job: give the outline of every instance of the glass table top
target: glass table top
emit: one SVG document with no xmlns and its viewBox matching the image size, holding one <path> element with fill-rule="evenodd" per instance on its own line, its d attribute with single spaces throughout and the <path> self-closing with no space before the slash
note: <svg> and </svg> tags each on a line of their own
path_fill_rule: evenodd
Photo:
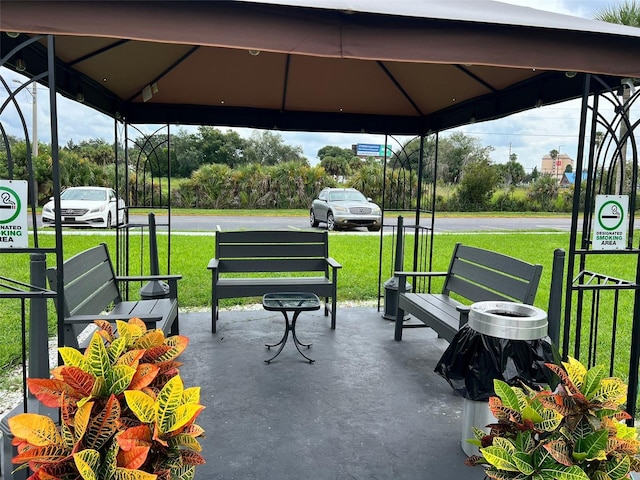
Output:
<svg viewBox="0 0 640 480">
<path fill-rule="evenodd" d="M 268 293 L 263 296 L 263 307 L 268 310 L 314 310 L 320 308 L 320 301 L 317 295 L 312 293 L 300 292 L 286 292 L 284 293 Z"/>
</svg>

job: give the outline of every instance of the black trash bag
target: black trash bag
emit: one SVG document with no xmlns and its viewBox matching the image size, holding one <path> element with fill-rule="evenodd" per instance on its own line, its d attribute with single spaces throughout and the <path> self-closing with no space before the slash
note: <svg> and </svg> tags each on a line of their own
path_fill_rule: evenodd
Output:
<svg viewBox="0 0 640 480">
<path fill-rule="evenodd" d="M 549 363 L 559 363 L 559 353 L 548 336 L 538 340 L 513 340 L 494 337 L 480 333 L 465 324 L 457 333 L 437 364 L 435 372 L 447 380 L 454 390 L 468 400 L 487 401 L 491 396 L 495 396 L 493 385 L 494 379 L 500 379 L 512 386 L 520 386 L 523 382 L 533 388 L 556 383 L 555 376 L 544 364 Z"/>
</svg>

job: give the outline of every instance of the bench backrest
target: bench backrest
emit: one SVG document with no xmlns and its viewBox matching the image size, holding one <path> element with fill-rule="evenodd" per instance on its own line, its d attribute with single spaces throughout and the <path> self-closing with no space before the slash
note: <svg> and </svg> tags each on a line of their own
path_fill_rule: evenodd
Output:
<svg viewBox="0 0 640 480">
<path fill-rule="evenodd" d="M 325 260 L 328 256 L 328 232 L 294 231 L 234 231 L 232 232 L 216 232 L 215 247 L 215 257 L 220 260 L 219 267 L 220 273 L 277 272 L 317 272 L 321 271 L 328 275 L 328 266 Z"/>
<path fill-rule="evenodd" d="M 121 297 L 106 244 L 101 244 L 97 246 L 79 253 L 65 261 L 63 266 L 64 282 L 64 317 L 79 314 L 93 314 L 101 312 L 113 303 L 121 302 Z M 55 267 L 47 269 L 47 276 L 52 290 L 58 291 L 57 284 L 57 273 Z"/>
<path fill-rule="evenodd" d="M 449 295 L 455 293 L 473 302 L 484 301 L 516 301 L 533 305 L 543 266 L 531 264 L 503 254 L 474 247 L 466 246 L 459 243 L 455 247 L 442 293 Z"/>
</svg>

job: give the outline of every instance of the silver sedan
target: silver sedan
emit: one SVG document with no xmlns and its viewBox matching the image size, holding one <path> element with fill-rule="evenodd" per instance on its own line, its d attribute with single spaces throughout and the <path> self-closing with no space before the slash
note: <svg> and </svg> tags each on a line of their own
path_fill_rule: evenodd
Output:
<svg viewBox="0 0 640 480">
<path fill-rule="evenodd" d="M 381 227 L 381 208 L 356 189 L 350 188 L 324 188 L 312 203 L 310 210 L 310 226 L 317 227 L 321 222 L 326 224 L 328 230 L 335 230 L 352 227 L 365 227 L 370 231 L 379 231 Z"/>
</svg>

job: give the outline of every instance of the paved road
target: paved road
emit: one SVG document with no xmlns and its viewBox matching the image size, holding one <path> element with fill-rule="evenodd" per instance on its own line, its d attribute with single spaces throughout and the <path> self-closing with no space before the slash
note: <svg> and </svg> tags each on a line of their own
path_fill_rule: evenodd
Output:
<svg viewBox="0 0 640 480">
<path fill-rule="evenodd" d="M 173 215 L 171 220 L 172 224 L 172 231 L 209 231 L 218 229 L 231 230 L 251 228 L 270 229 L 304 229 L 309 228 L 308 218 L 304 217 L 276 217 L 218 216 L 177 216 Z M 452 218 L 436 218 L 435 227 L 435 232 L 480 231 L 502 231 L 533 230 L 569 231 L 571 224 L 570 217 L 558 218 L 499 218 L 477 217 L 462 217 Z M 131 222 L 146 222 L 147 218 L 143 216 L 131 216 Z M 385 225 L 396 225 L 395 218 L 385 219 Z M 157 216 L 157 224 L 166 223 L 166 219 Z M 414 223 L 412 218 L 405 217 L 405 225 Z M 364 232 L 366 229 L 354 229 L 353 231 Z M 427 221 L 423 220 L 421 225 L 427 225 Z"/>
<path fill-rule="evenodd" d="M 193 215 L 172 215 L 171 220 L 172 231 L 197 231 L 232 230 L 253 228 L 258 229 L 304 229 L 309 228 L 308 218 L 301 216 L 249 216 Z M 436 219 L 435 226 L 435 233 L 470 231 L 494 231 L 498 232 L 521 231 L 569 231 L 571 224 L 571 217 L 555 218 L 551 217 L 543 218 L 533 218 L 529 217 L 517 218 L 461 217 L 445 217 Z M 130 222 L 136 224 L 148 224 L 148 217 L 144 215 L 131 215 Z M 155 220 L 159 231 L 167 221 L 166 217 L 158 215 Z M 395 217 L 385 218 L 385 225 L 396 225 Z M 405 216 L 404 222 L 405 226 L 414 223 L 413 218 Z M 352 229 L 351 232 L 366 232 L 366 229 Z M 422 219 L 421 224 L 428 225 L 428 219 Z M 41 226 L 39 218 L 38 225 Z"/>
</svg>

